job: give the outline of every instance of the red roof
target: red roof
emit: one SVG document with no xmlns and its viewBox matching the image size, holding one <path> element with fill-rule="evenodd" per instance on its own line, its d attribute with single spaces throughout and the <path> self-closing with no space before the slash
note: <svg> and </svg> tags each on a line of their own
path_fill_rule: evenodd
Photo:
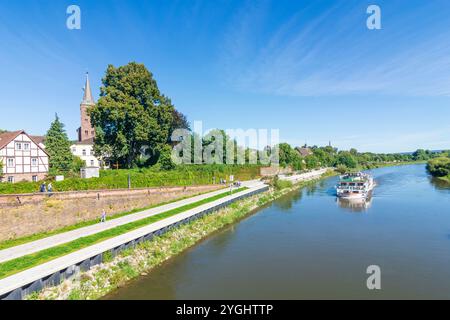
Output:
<svg viewBox="0 0 450 320">
<path fill-rule="evenodd" d="M 18 135 L 23 134 L 27 135 L 38 147 L 48 155 L 48 154 L 45 149 L 41 148 L 39 145 L 40 141 L 39 140 L 40 137 L 37 136 L 33 137 L 29 135 L 23 130 L 18 130 L 20 131 L 7 132 L 0 134 L 0 149 L 4 148 L 5 146 L 15 139 Z"/>
<path fill-rule="evenodd" d="M 0 134 L 0 150 L 16 138 L 19 134 L 24 133 L 24 130 L 18 130 L 20 131 L 7 132 Z"/>
</svg>

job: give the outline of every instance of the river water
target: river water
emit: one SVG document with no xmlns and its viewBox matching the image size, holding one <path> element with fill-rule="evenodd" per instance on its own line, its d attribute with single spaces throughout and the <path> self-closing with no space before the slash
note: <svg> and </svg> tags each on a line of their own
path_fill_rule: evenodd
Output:
<svg viewBox="0 0 450 320">
<path fill-rule="evenodd" d="M 353 298 L 378 299 L 450 298 L 450 187 L 435 182 L 427 174 L 424 165 L 397 166 L 370 170 L 377 183 L 371 202 L 358 204 L 339 203 L 335 197 L 334 188 L 338 178 L 330 178 L 310 187 L 294 192 L 259 210 L 241 222 L 213 235 L 198 245 L 158 267 L 148 275 L 139 278 L 108 296 L 107 299 L 345 299 Z M 381 270 L 381 290 L 367 290 L 366 281 L 369 276 L 366 272 L 369 265 L 378 265 Z"/>
</svg>

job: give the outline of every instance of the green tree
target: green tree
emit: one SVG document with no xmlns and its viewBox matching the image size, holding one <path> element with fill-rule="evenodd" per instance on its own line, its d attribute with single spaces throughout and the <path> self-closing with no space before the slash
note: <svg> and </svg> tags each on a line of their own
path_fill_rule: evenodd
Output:
<svg viewBox="0 0 450 320">
<path fill-rule="evenodd" d="M 70 150 L 70 142 L 64 128 L 64 124 L 60 121 L 58 115 L 55 115 L 55 119 L 47 132 L 45 141 L 46 149 L 49 155 L 49 159 L 50 173 L 54 174 L 65 173 L 69 172 L 71 170 L 73 161 L 73 156 Z"/>
<path fill-rule="evenodd" d="M 156 163 L 164 147 L 169 140 L 169 135 L 174 125 L 174 107 L 169 98 L 161 94 L 151 72 L 142 64 L 132 62 L 124 66 L 116 67 L 109 65 L 103 78 L 100 97 L 97 103 L 90 111 L 91 120 L 96 130 L 96 137 L 94 149 L 97 155 L 110 158 L 114 162 L 118 162 L 123 167 L 129 168 L 135 166 L 144 149 L 149 157 L 149 164 Z"/>
<path fill-rule="evenodd" d="M 356 159 L 350 152 L 346 151 L 341 151 L 338 156 L 337 160 L 337 164 L 345 165 L 348 168 L 356 168 L 358 165 L 358 163 Z"/>
<path fill-rule="evenodd" d="M 415 161 L 428 160 L 430 157 L 430 152 L 428 150 L 418 149 L 413 154 L 413 158 Z"/>
<path fill-rule="evenodd" d="M 175 164 L 173 162 L 171 158 L 171 154 L 172 150 L 169 145 L 165 145 L 162 149 L 157 163 L 159 165 L 162 170 L 171 170 L 175 168 Z"/>
</svg>

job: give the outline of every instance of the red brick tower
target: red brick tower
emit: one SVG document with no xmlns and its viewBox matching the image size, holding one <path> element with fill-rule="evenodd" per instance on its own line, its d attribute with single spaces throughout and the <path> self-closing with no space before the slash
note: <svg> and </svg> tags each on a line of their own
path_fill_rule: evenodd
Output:
<svg viewBox="0 0 450 320">
<path fill-rule="evenodd" d="M 88 140 L 93 140 L 95 133 L 94 129 L 91 124 L 90 118 L 87 111 L 89 108 L 95 105 L 95 102 L 92 96 L 88 73 L 86 73 L 86 83 L 85 83 L 83 99 L 80 105 L 81 122 L 81 126 L 78 130 L 78 139 L 80 142 Z"/>
</svg>

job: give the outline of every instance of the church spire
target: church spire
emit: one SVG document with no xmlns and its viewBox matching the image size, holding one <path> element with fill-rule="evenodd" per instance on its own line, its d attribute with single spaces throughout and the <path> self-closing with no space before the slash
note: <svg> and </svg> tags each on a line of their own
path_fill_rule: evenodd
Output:
<svg viewBox="0 0 450 320">
<path fill-rule="evenodd" d="M 82 104 L 89 105 L 95 104 L 95 102 L 92 96 L 92 94 L 89 79 L 89 75 L 87 71 L 86 76 L 86 81 L 84 89 L 84 93 L 83 97 Z"/>
</svg>

